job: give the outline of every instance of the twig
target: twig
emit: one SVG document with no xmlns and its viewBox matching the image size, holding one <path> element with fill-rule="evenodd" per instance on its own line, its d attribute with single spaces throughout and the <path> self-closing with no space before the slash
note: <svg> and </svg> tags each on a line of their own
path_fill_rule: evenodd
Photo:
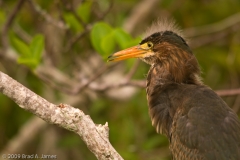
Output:
<svg viewBox="0 0 240 160">
<path fill-rule="evenodd" d="M 139 66 L 140 62 L 140 61 L 141 60 L 137 59 L 134 64 L 131 68 L 127 75 L 126 76 L 126 80 L 129 81 L 133 76 L 137 70 Z"/>
<path fill-rule="evenodd" d="M 77 19 L 80 24 L 81 22 L 81 25 L 85 28 L 86 28 L 86 24 L 85 23 L 81 18 L 76 12 L 73 5 L 73 2 L 70 2 L 70 10 L 76 19 Z"/>
<path fill-rule="evenodd" d="M 136 3 L 136 7 L 132 9 L 132 11 L 129 17 L 126 19 L 123 27 L 127 32 L 132 33 L 132 32 L 135 28 L 135 26 L 145 19 L 152 11 L 152 9 L 156 4 L 160 2 L 159 0 L 143 0 L 137 4 Z"/>
<path fill-rule="evenodd" d="M 68 40 L 68 44 L 67 42 L 66 49 L 65 48 L 64 52 L 69 52 L 74 44 L 79 40 L 85 36 L 85 35 L 89 33 L 89 32 L 92 28 L 92 25 L 91 24 L 87 24 L 89 25 L 86 25 L 86 27 L 83 32 L 79 33 L 75 36 Z"/>
<path fill-rule="evenodd" d="M 38 78 L 39 78 L 48 85 L 55 89 L 59 91 L 61 91 L 68 94 L 73 94 L 72 87 L 73 89 L 73 86 L 69 84 L 73 81 L 69 81 L 64 83 L 58 83 L 58 81 L 55 81 L 55 78 L 54 80 L 49 77 L 44 73 L 42 73 L 34 72 L 37 73 Z M 57 83 L 59 84 L 56 84 Z"/>
<path fill-rule="evenodd" d="M 211 35 L 206 35 L 194 38 L 192 38 L 189 44 L 192 49 L 195 49 L 205 45 L 208 44 L 215 42 L 224 38 L 225 37 L 229 35 L 229 32 L 218 32 L 220 33 L 216 33 Z"/>
<path fill-rule="evenodd" d="M 146 87 L 146 83 L 145 80 L 134 80 L 128 81 L 124 80 L 126 81 L 123 80 L 122 82 L 115 84 L 105 84 L 91 83 L 89 86 L 90 89 L 97 91 L 107 91 L 105 90 L 120 88 L 126 86 L 133 86 L 141 88 L 145 88 Z"/>
<path fill-rule="evenodd" d="M 96 79 L 105 72 L 105 71 L 118 64 L 119 63 L 115 63 L 115 64 L 101 68 L 97 71 L 95 75 L 94 75 L 84 82 L 80 83 L 79 82 L 75 80 L 70 78 L 66 75 L 54 68 L 49 66 L 47 72 L 45 68 L 46 67 L 39 67 L 35 72 L 39 78 L 46 82 L 54 88 L 69 94 L 75 95 L 83 91 L 84 88 L 87 87 L 92 90 L 97 91 L 104 91 L 110 89 L 118 88 L 126 86 L 130 86 L 141 87 L 141 88 L 145 87 L 145 80 L 139 80 L 133 81 L 135 80 L 129 80 L 125 79 L 121 82 L 117 84 L 107 84 L 103 82 L 99 83 L 100 82 L 94 82 L 95 78 Z"/>
<path fill-rule="evenodd" d="M 30 43 L 32 39 L 32 38 L 28 33 L 23 30 L 19 24 L 16 25 L 15 26 L 14 24 L 13 29 L 20 38 L 21 36 L 21 40 L 22 38 L 25 42 Z"/>
<path fill-rule="evenodd" d="M 211 34 L 201 36 L 193 38 L 191 38 L 190 44 L 191 48 L 197 48 L 213 42 L 215 42 L 219 40 L 221 40 L 225 37 L 226 37 L 231 34 L 235 32 L 240 29 L 240 23 L 236 24 L 235 24 L 232 26 L 227 30 L 223 32 L 218 32 Z"/>
<path fill-rule="evenodd" d="M 78 93 L 85 88 L 92 82 L 101 76 L 104 72 L 113 67 L 117 65 L 119 63 L 113 63 L 115 64 L 107 65 L 106 65 L 98 70 L 96 73 L 94 73 L 92 77 L 91 77 L 84 83 L 77 88 L 77 90 L 75 90 L 75 93 Z"/>
<path fill-rule="evenodd" d="M 106 16 L 110 11 L 112 9 L 114 2 L 113 4 L 114 0 L 110 0 L 109 4 L 110 2 L 110 4 L 107 10 L 98 17 L 98 21 L 101 20 L 106 17 Z M 96 14 L 99 15 L 99 14 L 100 13 Z"/>
<path fill-rule="evenodd" d="M 77 14 L 73 8 L 73 6 L 70 7 L 72 12 L 74 15 L 83 26 L 84 27 L 84 31 L 80 33 L 79 33 L 75 36 L 68 40 L 68 42 L 66 46 L 66 48 L 64 52 L 69 52 L 74 44 L 87 34 L 89 33 L 92 28 L 92 27 L 94 23 L 90 24 L 88 24 L 86 25 Z M 98 21 L 102 19 L 108 14 L 111 9 L 113 5 L 113 0 L 111 0 L 110 3 L 110 4 L 107 10 L 101 15 L 99 17 L 97 21 Z"/>
<path fill-rule="evenodd" d="M 67 25 L 60 21 L 58 21 L 51 17 L 47 12 L 40 8 L 40 6 L 39 6 L 31 0 L 28 0 L 28 1 L 35 11 L 41 15 L 47 22 L 61 29 L 64 29 L 65 30 L 69 28 Z"/>
<path fill-rule="evenodd" d="M 45 127 L 47 123 L 43 121 L 43 120 L 36 117 L 35 117 L 31 119 L 22 127 L 21 128 L 18 134 L 8 142 L 8 144 L 3 149 L 0 154 L 2 155 L 8 153 L 12 154 L 21 152 L 22 150 L 23 152 L 23 147 L 27 145 L 25 144 L 29 144 L 29 142 L 33 141 L 44 127 Z"/>
<path fill-rule="evenodd" d="M 221 31 L 226 29 L 239 23 L 240 23 L 240 11 L 239 13 L 232 15 L 221 21 L 207 25 L 199 27 L 196 27 L 184 29 L 184 33 L 189 37 L 193 37 L 200 36 L 208 34 L 216 33 L 217 32 L 221 32 Z"/>
<path fill-rule="evenodd" d="M 4 94 L 10 98 L 15 102 L 22 108 L 34 114 L 49 123 L 57 125 L 66 129 L 74 132 L 79 135 L 89 148 L 91 152 L 93 152 L 98 159 L 110 160 L 111 159 L 117 159 L 121 160 L 122 158 L 115 150 L 110 143 L 108 137 L 108 124 L 103 125 L 95 125 L 90 116 L 86 115 L 80 110 L 69 105 L 65 104 L 55 105 L 51 103 L 39 96 L 5 74 L 0 71 L 0 92 Z"/>
<path fill-rule="evenodd" d="M 14 19 L 19 11 L 23 5 L 25 1 L 26 0 L 19 0 L 15 7 L 9 15 L 7 19 L 5 24 L 3 26 L 2 31 L 1 35 L 2 34 L 1 38 L 3 47 L 5 50 L 8 45 L 8 31 Z"/>
<path fill-rule="evenodd" d="M 240 88 L 236 89 L 219 90 L 215 91 L 219 96 L 232 96 L 240 94 Z"/>
<path fill-rule="evenodd" d="M 87 87 L 95 80 L 98 78 L 105 72 L 109 69 L 117 65 L 119 63 L 113 63 L 115 64 L 104 66 L 102 67 L 93 74 L 93 76 L 83 82 L 79 82 L 79 81 L 72 79 L 63 73 L 59 71 L 53 67 L 48 66 L 47 69 L 48 67 L 47 71 L 45 68 L 47 67 L 41 67 L 43 66 L 38 67 L 35 71 L 35 74 L 41 79 L 46 82 L 47 82 L 47 84 L 58 90 L 62 91 L 69 94 L 75 95 L 81 92 Z"/>
</svg>

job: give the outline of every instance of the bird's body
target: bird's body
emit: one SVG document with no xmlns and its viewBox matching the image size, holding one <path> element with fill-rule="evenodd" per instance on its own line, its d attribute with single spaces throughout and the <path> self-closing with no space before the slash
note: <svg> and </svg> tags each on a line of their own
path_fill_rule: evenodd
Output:
<svg viewBox="0 0 240 160">
<path fill-rule="evenodd" d="M 209 88 L 203 85 L 171 83 L 157 82 L 157 83 L 150 77 L 154 71 L 154 66 L 150 71 L 148 75 L 147 95 L 148 99 L 149 110 L 153 126 L 156 127 L 157 132 L 166 135 L 170 142 L 170 149 L 173 155 L 173 159 L 180 160 L 236 160 L 240 159 L 240 124 L 237 116 L 216 93 Z"/>
<path fill-rule="evenodd" d="M 147 96 L 150 116 L 153 125 L 158 133 L 166 135 L 169 139 L 171 152 L 174 160 L 240 160 L 240 122 L 236 114 L 215 92 L 208 87 L 202 84 L 200 77 L 200 69 L 197 61 L 186 42 L 178 33 L 168 29 L 161 29 L 161 27 L 159 32 L 155 32 L 147 37 L 137 46 L 116 53 L 109 57 L 109 60 L 120 60 L 132 57 L 140 58 L 144 61 L 151 65 L 147 78 Z"/>
</svg>

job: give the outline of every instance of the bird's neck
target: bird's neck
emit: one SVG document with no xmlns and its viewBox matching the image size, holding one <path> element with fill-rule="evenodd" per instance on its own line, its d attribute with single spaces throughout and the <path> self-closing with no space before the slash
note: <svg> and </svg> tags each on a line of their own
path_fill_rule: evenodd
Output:
<svg viewBox="0 0 240 160">
<path fill-rule="evenodd" d="M 191 57 L 186 57 L 185 59 L 181 60 L 173 58 L 169 58 L 169 60 L 166 60 L 162 62 L 156 63 L 152 65 L 148 73 L 148 77 L 147 79 L 150 83 L 152 85 L 167 85 L 173 83 L 186 84 L 190 84 L 201 85 L 202 83 L 200 76 L 200 69 L 197 60 L 194 56 L 194 55 L 189 56 Z"/>
<path fill-rule="evenodd" d="M 185 84 L 202 85 L 202 82 L 200 76 L 200 71 L 198 63 L 195 57 L 190 57 L 192 58 L 188 58 L 188 61 L 182 61 L 184 62 L 178 61 L 177 62 L 171 61 L 164 61 L 164 63 L 156 63 L 152 65 L 148 73 L 147 80 L 147 93 L 149 94 L 153 93 L 155 88 L 166 88 L 166 86 L 173 84 Z"/>
</svg>

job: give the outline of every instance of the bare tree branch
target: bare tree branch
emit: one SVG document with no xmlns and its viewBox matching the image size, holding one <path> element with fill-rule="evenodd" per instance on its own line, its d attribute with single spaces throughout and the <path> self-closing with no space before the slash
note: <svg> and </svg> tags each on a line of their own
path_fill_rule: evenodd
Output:
<svg viewBox="0 0 240 160">
<path fill-rule="evenodd" d="M 148 14 L 151 13 L 152 9 L 156 4 L 160 2 L 159 0 L 142 0 L 140 3 L 136 4 L 136 7 L 132 9 L 132 11 L 130 15 L 126 20 L 123 27 L 127 32 L 131 33 L 137 25 L 138 24 L 142 21 L 144 20 L 144 18 L 148 17 Z"/>
<path fill-rule="evenodd" d="M 0 92 L 4 94 L 10 98 L 15 102 L 22 108 L 34 114 L 49 123 L 57 125 L 66 129 L 74 132 L 78 134 L 86 144 L 88 147 L 95 155 L 99 159 L 105 160 L 116 159 L 123 159 L 115 150 L 110 143 L 108 137 L 108 124 L 103 125 L 95 125 L 93 121 L 91 120 L 90 116 L 86 115 L 80 110 L 76 108 L 70 106 L 66 104 L 55 105 L 51 103 L 39 96 L 5 74 L 0 71 Z"/>
<path fill-rule="evenodd" d="M 238 13 L 237 13 L 228 17 L 227 18 L 222 20 L 215 23 L 209 24 L 204 26 L 189 28 L 184 29 L 184 33 L 189 37 L 193 37 L 200 36 L 208 34 L 217 33 L 215 32 L 220 32 L 237 24 L 240 23 L 240 12 Z"/>
<path fill-rule="evenodd" d="M 69 28 L 66 24 L 60 21 L 58 21 L 51 17 L 47 12 L 40 8 L 40 6 L 39 6 L 35 3 L 33 2 L 35 1 L 30 0 L 28 1 L 34 10 L 38 13 L 49 23 L 61 29 L 64 29 L 65 30 Z"/>
<path fill-rule="evenodd" d="M 190 43 L 191 48 L 198 48 L 205 45 L 210 43 L 215 42 L 222 39 L 227 36 L 239 30 L 240 28 L 240 13 L 239 13 L 232 15 L 220 21 L 202 26 L 189 28 L 184 29 L 184 31 L 183 31 L 188 38 L 189 36 L 191 40 Z"/>
<path fill-rule="evenodd" d="M 10 140 L 6 146 L 0 153 L 2 155 L 6 153 L 12 153 L 12 154 L 21 152 L 22 151 L 23 151 L 25 146 L 29 146 L 26 144 L 29 144 L 40 132 L 45 127 L 47 123 L 40 119 L 36 117 L 35 117 L 31 119 L 22 127 L 21 128 L 19 132 L 15 137 Z"/>
</svg>

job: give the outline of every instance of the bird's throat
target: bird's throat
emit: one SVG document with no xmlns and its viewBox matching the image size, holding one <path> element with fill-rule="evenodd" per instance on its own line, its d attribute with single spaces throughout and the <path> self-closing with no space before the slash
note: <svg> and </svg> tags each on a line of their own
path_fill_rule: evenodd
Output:
<svg viewBox="0 0 240 160">
<path fill-rule="evenodd" d="M 199 63 L 195 60 L 188 64 L 184 62 L 180 63 L 181 62 L 176 63 L 172 62 L 168 62 L 156 64 L 153 64 L 150 69 L 148 73 L 147 82 L 147 86 L 157 86 L 155 85 L 161 86 L 168 85 L 173 83 L 186 84 L 190 84 L 201 85 L 202 83 L 200 76 L 200 70 L 198 64 Z"/>
</svg>

